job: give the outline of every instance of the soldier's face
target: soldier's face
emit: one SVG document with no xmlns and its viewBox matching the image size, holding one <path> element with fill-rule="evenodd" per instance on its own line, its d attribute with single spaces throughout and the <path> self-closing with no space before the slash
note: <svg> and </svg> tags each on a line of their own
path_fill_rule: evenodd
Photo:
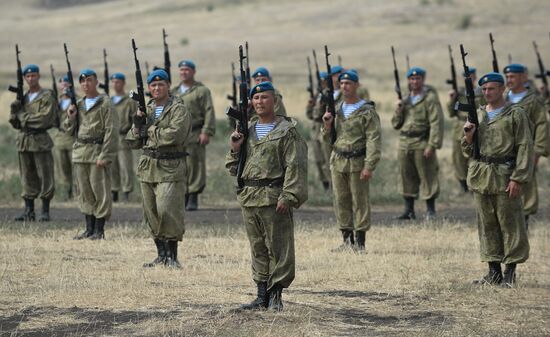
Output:
<svg viewBox="0 0 550 337">
<path fill-rule="evenodd" d="M 357 90 L 359 83 L 350 80 L 346 80 L 344 79 L 340 81 L 340 89 L 342 93 L 345 98 L 351 98 L 356 96 Z"/>
<path fill-rule="evenodd" d="M 258 84 L 264 82 L 269 82 L 272 80 L 269 77 L 265 76 L 258 76 L 254 78 L 255 84 Z"/>
<path fill-rule="evenodd" d="M 504 85 L 498 82 L 489 82 L 482 85 L 482 92 L 484 96 L 484 97 L 488 104 L 493 104 L 498 102 L 503 99 L 503 94 L 505 89 Z"/>
<path fill-rule="evenodd" d="M 168 82 L 163 80 L 159 80 L 161 81 L 153 81 L 148 87 L 151 94 L 152 98 L 156 100 L 160 100 L 164 99 L 168 96 L 169 86 Z"/>
<path fill-rule="evenodd" d="M 420 91 L 424 85 L 424 76 L 418 75 L 413 75 L 408 78 L 408 83 L 412 91 Z"/>
<path fill-rule="evenodd" d="M 179 71 L 180 79 L 185 82 L 192 81 L 194 78 L 195 72 L 192 68 L 184 66 L 184 67 L 179 68 Z"/>
<path fill-rule="evenodd" d="M 274 112 L 275 99 L 273 91 L 267 91 L 259 93 L 253 95 L 252 102 L 254 108 L 256 112 L 259 117 L 265 117 L 273 114 Z"/>
<path fill-rule="evenodd" d="M 335 73 L 337 74 L 332 74 L 333 87 L 336 89 L 339 88 L 339 82 L 338 78 L 340 74 L 341 73 Z"/>
<path fill-rule="evenodd" d="M 96 76 L 88 76 L 80 80 L 80 84 L 81 88 L 85 95 L 95 93 L 98 83 Z"/>
<path fill-rule="evenodd" d="M 111 83 L 115 92 L 120 92 L 124 90 L 125 83 L 126 82 L 120 79 L 113 79 L 112 78 Z"/>
<path fill-rule="evenodd" d="M 70 86 L 69 82 L 61 81 L 59 82 L 59 86 L 61 90 L 65 90 L 65 89 L 70 87 Z"/>
<path fill-rule="evenodd" d="M 519 90 L 523 91 L 523 82 L 524 84 L 523 78 L 523 74 L 519 73 L 507 73 L 506 76 L 506 85 L 510 90 L 514 91 Z"/>
<path fill-rule="evenodd" d="M 31 87 L 35 87 L 38 85 L 40 76 L 39 73 L 32 72 L 34 73 L 28 73 L 24 75 L 25 80 L 28 86 Z"/>
</svg>

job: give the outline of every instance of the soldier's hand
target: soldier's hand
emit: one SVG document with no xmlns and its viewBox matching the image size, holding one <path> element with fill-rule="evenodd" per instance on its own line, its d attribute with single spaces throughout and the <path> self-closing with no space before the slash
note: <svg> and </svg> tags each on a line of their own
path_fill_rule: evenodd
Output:
<svg viewBox="0 0 550 337">
<path fill-rule="evenodd" d="M 463 128 L 465 137 L 468 144 L 472 144 L 473 140 L 473 136 L 476 129 L 476 125 L 468 121 L 466 121 Z"/>
<path fill-rule="evenodd" d="M 67 114 L 70 119 L 74 119 L 76 115 L 77 109 L 77 107 L 73 104 L 71 104 L 67 110 Z"/>
<path fill-rule="evenodd" d="M 8 120 L 10 124 L 11 124 L 13 128 L 17 129 L 21 129 L 21 123 L 17 116 L 14 114 L 10 114 L 9 120 Z"/>
<path fill-rule="evenodd" d="M 431 147 L 427 146 L 429 147 L 426 147 L 423 153 L 423 156 L 427 159 L 428 159 L 433 156 L 434 152 L 434 151 Z"/>
<path fill-rule="evenodd" d="M 240 151 L 241 145 L 242 145 L 244 141 L 244 137 L 243 134 L 242 134 L 237 131 L 235 131 L 231 134 L 230 139 L 230 143 L 231 149 L 233 153 L 237 153 Z"/>
<path fill-rule="evenodd" d="M 145 115 L 143 111 L 142 113 L 142 111 L 138 109 L 137 113 L 136 111 L 136 116 L 140 117 L 144 117 Z"/>
<path fill-rule="evenodd" d="M 284 214 L 288 212 L 289 208 L 289 207 L 283 200 L 279 200 L 277 203 L 276 210 L 277 213 Z"/>
<path fill-rule="evenodd" d="M 362 170 L 360 174 L 360 180 L 364 180 L 366 181 L 370 180 L 370 179 L 373 175 L 373 173 L 369 170 L 365 168 L 365 169 Z"/>
<path fill-rule="evenodd" d="M 509 198 L 515 198 L 521 195 L 521 185 L 518 183 L 512 180 L 511 179 L 505 191 L 509 193 Z"/>
<path fill-rule="evenodd" d="M 312 108 L 314 105 L 314 101 L 311 97 L 310 99 L 309 97 L 307 106 L 310 108 Z"/>
<path fill-rule="evenodd" d="M 449 94 L 449 97 L 452 102 L 454 102 L 456 100 L 457 96 L 457 92 L 454 90 L 450 90 L 448 94 Z"/>
<path fill-rule="evenodd" d="M 14 100 L 10 105 L 10 111 L 13 115 L 14 114 L 20 111 L 22 107 L 22 103 L 18 100 Z"/>
<path fill-rule="evenodd" d="M 331 128 L 333 119 L 334 118 L 331 113 L 327 110 L 323 116 L 322 118 L 323 120 L 325 129 L 327 129 L 327 130 Z"/>
<path fill-rule="evenodd" d="M 202 145 L 208 145 L 209 143 L 209 135 L 205 133 L 200 133 L 199 138 L 199 144 Z"/>
<path fill-rule="evenodd" d="M 96 159 L 96 165 L 98 168 L 105 167 L 107 163 L 107 161 L 98 159 L 97 161 Z"/>
</svg>

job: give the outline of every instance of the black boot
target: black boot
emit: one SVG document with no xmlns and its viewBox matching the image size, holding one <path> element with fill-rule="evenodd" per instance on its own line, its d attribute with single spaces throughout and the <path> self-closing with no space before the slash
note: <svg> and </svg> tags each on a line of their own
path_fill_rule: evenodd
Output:
<svg viewBox="0 0 550 337">
<path fill-rule="evenodd" d="M 416 219 L 414 208 L 414 198 L 412 197 L 404 197 L 404 201 L 405 205 L 404 213 L 397 217 L 398 220 L 412 220 Z"/>
<path fill-rule="evenodd" d="M 503 279 L 503 277 L 500 263 L 498 262 L 490 262 L 488 263 L 489 267 L 489 272 L 482 278 L 478 280 L 473 281 L 473 284 L 480 285 L 497 285 L 501 283 Z"/>
<path fill-rule="evenodd" d="M 240 309 L 247 310 L 259 310 L 267 308 L 269 303 L 269 298 L 267 290 L 267 282 L 258 282 L 257 285 L 257 298 L 252 301 L 251 303 L 247 304 L 241 305 Z"/>
<path fill-rule="evenodd" d="M 91 240 L 101 240 L 105 238 L 104 233 L 105 218 L 96 218 L 95 223 L 95 229 L 93 233 L 90 237 Z"/>
<path fill-rule="evenodd" d="M 185 195 L 185 208 L 187 208 L 189 198 L 189 194 L 187 192 Z"/>
<path fill-rule="evenodd" d="M 516 265 L 517 264 L 514 263 L 510 264 L 506 264 L 505 267 L 503 279 L 501 285 L 502 287 L 509 288 L 513 288 L 516 283 L 516 275 L 515 271 L 516 269 Z"/>
<path fill-rule="evenodd" d="M 166 245 L 165 241 L 164 240 L 156 239 L 155 237 L 154 241 L 157 248 L 157 253 L 158 255 L 152 262 L 143 264 L 145 265 L 142 266 L 146 268 L 154 267 L 158 265 L 164 265 L 166 262 L 167 253 L 165 245 Z"/>
<path fill-rule="evenodd" d="M 123 195 L 124 202 L 129 202 L 129 196 L 130 192 L 124 192 Z"/>
<path fill-rule="evenodd" d="M 42 222 L 46 222 L 50 221 L 50 217 L 49 213 L 50 207 L 50 200 L 44 199 L 42 199 L 42 212 L 39 218 L 39 221 Z"/>
<path fill-rule="evenodd" d="M 25 207 L 23 213 L 15 218 L 14 220 L 17 221 L 35 221 L 34 203 L 34 199 L 26 199 L 25 197 L 24 201 L 25 203 Z"/>
<path fill-rule="evenodd" d="M 525 226 L 527 233 L 529 229 L 529 215 L 525 215 L 524 217 L 525 219 Z"/>
<path fill-rule="evenodd" d="M 341 245 L 336 248 L 331 250 L 333 252 L 340 252 L 352 249 L 355 243 L 354 236 L 354 232 L 351 230 L 341 230 L 342 234 L 343 242 Z"/>
<path fill-rule="evenodd" d="M 95 228 L 95 226 L 96 218 L 92 215 L 85 214 L 85 217 L 86 227 L 85 231 L 78 235 L 73 238 L 75 240 L 80 240 L 88 238 L 92 236 L 94 232 Z"/>
<path fill-rule="evenodd" d="M 364 231 L 357 231 L 355 232 L 356 244 L 356 250 L 357 248 L 358 252 L 363 253 L 366 251 L 365 244 L 365 236 L 366 232 Z"/>
<path fill-rule="evenodd" d="M 194 211 L 198 209 L 198 194 L 196 193 L 190 193 L 186 205 L 186 210 L 189 211 Z"/>
<path fill-rule="evenodd" d="M 436 216 L 435 203 L 435 197 L 429 198 L 431 199 L 426 200 L 427 213 L 426 214 L 426 220 L 434 220 Z"/>
<path fill-rule="evenodd" d="M 116 203 L 117 201 L 118 203 L 118 191 L 112 191 L 112 202 Z"/>
<path fill-rule="evenodd" d="M 70 185 L 67 189 L 67 200 L 71 200 L 73 197 L 72 185 L 71 187 Z"/>
<path fill-rule="evenodd" d="M 272 288 L 269 292 L 269 297 L 268 310 L 274 311 L 278 311 L 279 312 L 283 310 L 282 291 L 283 288 L 279 285 L 277 284 L 272 287 Z"/>
<path fill-rule="evenodd" d="M 181 268 L 181 264 L 179 262 L 177 258 L 178 248 L 178 241 L 169 240 L 165 241 L 165 247 L 167 247 L 166 260 L 165 264 L 167 267 L 176 268 L 178 269 Z"/>
<path fill-rule="evenodd" d="M 467 183 L 467 181 L 465 180 L 459 180 L 460 185 L 464 193 L 467 193 L 469 190 Z"/>
<path fill-rule="evenodd" d="M 324 181 L 322 182 L 324 190 L 327 191 L 330 189 L 330 183 L 328 181 Z"/>
</svg>

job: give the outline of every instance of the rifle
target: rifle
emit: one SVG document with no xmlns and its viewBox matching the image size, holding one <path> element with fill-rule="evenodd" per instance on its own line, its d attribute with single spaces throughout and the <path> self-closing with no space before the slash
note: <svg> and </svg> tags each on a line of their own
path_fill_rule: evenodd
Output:
<svg viewBox="0 0 550 337">
<path fill-rule="evenodd" d="M 52 80 L 52 91 L 53 91 L 56 103 L 58 103 L 59 95 L 56 81 L 55 76 L 54 69 L 52 64 L 50 64 L 50 69 Z M 58 128 L 60 127 L 60 118 L 58 114 L 56 114 L 55 126 Z"/>
<path fill-rule="evenodd" d="M 342 66 L 342 59 L 341 55 L 338 55 L 337 57 L 339 67 L 340 66 Z"/>
<path fill-rule="evenodd" d="M 104 65 L 104 82 L 99 84 L 99 87 L 104 90 L 107 95 L 109 96 L 109 81 L 110 83 L 109 75 L 108 66 L 106 49 L 104 47 L 103 51 Z"/>
<path fill-rule="evenodd" d="M 321 79 L 319 67 L 315 50 L 312 50 L 315 66 L 316 75 L 317 83 L 317 94 L 322 94 L 322 79 Z"/>
<path fill-rule="evenodd" d="M 150 76 L 150 70 L 149 65 L 147 61 L 145 61 L 146 74 L 148 78 L 149 74 Z"/>
<path fill-rule="evenodd" d="M 512 62 L 512 57 L 511 53 L 508 53 L 508 64 L 511 64 Z"/>
<path fill-rule="evenodd" d="M 71 100 L 71 104 L 75 106 L 76 107 L 75 124 L 74 135 L 75 139 L 78 135 L 79 127 L 79 116 L 78 105 L 77 105 L 75 89 L 73 76 L 71 67 L 68 55 L 69 54 L 66 43 L 64 43 L 64 50 L 66 59 L 67 67 L 67 75 L 69 82 L 69 87 L 67 90 L 67 94 Z"/>
<path fill-rule="evenodd" d="M 171 67 L 170 56 L 167 42 L 166 41 L 166 37 L 168 36 L 165 32 L 165 31 L 164 27 L 162 31 L 163 35 L 164 55 L 164 68 L 168 75 L 168 79 L 171 84 Z"/>
<path fill-rule="evenodd" d="M 231 117 L 237 121 L 237 131 L 242 134 L 244 139 L 239 152 L 239 157 L 237 171 L 237 185 L 240 190 L 244 187 L 244 181 L 242 177 L 243 172 L 247 157 L 247 140 L 249 136 L 248 123 L 248 89 L 246 81 L 241 81 L 239 87 L 239 102 L 238 109 L 235 109 L 231 106 L 227 108 L 225 112 L 227 116 Z M 246 78 L 246 71 L 244 67 L 244 60 L 248 57 L 243 54 L 243 48 L 240 44 L 239 51 L 240 75 L 242 79 Z M 235 142 L 237 139 L 233 139 Z"/>
<path fill-rule="evenodd" d="M 477 113 L 475 98 L 475 94 L 472 81 L 470 74 L 469 68 L 466 64 L 466 53 L 462 44 L 460 46 L 461 54 L 465 77 L 465 81 L 466 93 L 468 104 L 463 104 L 458 102 L 455 106 L 458 110 L 467 112 L 468 114 L 467 120 L 471 123 L 475 125 L 476 129 L 473 135 L 473 141 L 472 158 L 476 160 L 480 158 L 480 151 L 478 135 L 478 131 L 479 123 Z M 465 128 L 466 132 L 470 130 Z"/>
<path fill-rule="evenodd" d="M 499 68 L 496 53 L 494 47 L 494 39 L 492 33 L 489 33 L 491 47 L 492 55 L 492 63 L 493 71 L 495 72 L 499 72 Z"/>
<path fill-rule="evenodd" d="M 250 62 L 249 52 L 248 43 L 246 40 L 245 45 L 246 55 L 244 56 L 246 59 L 246 81 L 249 89 L 251 86 L 251 77 L 249 61 Z M 241 77 L 242 80 L 245 77 Z"/>
<path fill-rule="evenodd" d="M 334 96 L 334 85 L 332 79 L 331 66 L 329 62 L 329 54 L 327 45 L 325 45 L 325 57 L 327 69 L 327 85 L 328 89 L 326 97 L 325 97 L 327 108 L 332 116 L 331 128 L 330 133 L 330 137 L 331 145 L 335 143 L 337 136 L 335 126 L 336 114 Z"/>
<path fill-rule="evenodd" d="M 16 93 L 16 99 L 22 104 L 24 104 L 24 86 L 22 70 L 21 63 L 19 56 L 20 52 L 18 47 L 18 43 L 15 46 L 16 53 L 17 69 L 16 73 L 17 79 L 17 84 L 15 87 L 10 85 L 8 88 L 9 91 Z"/>
<path fill-rule="evenodd" d="M 410 65 L 409 55 L 407 53 L 406 56 L 406 61 L 407 71 L 411 68 Z"/>
<path fill-rule="evenodd" d="M 130 92 L 130 97 L 135 100 L 138 104 L 138 108 L 145 116 L 137 116 L 137 113 L 133 118 L 134 126 L 139 129 L 139 138 L 141 139 L 143 146 L 147 140 L 147 136 L 145 127 L 147 123 L 145 98 L 145 93 L 139 60 L 138 60 L 136 52 L 138 48 L 136 46 L 135 41 L 136 40 L 132 39 L 132 47 L 134 56 L 135 66 L 135 75 L 137 87 L 137 92 L 133 91 Z"/>
<path fill-rule="evenodd" d="M 450 61 L 451 67 L 450 65 L 451 73 L 451 78 L 446 80 L 446 83 L 451 85 L 453 90 L 457 93 L 458 93 L 457 79 L 455 67 L 454 60 L 452 53 L 452 50 L 450 45 L 448 45 L 448 46 Z"/>
<path fill-rule="evenodd" d="M 232 78 L 232 95 L 227 95 L 227 99 L 231 101 L 231 105 L 235 107 L 237 106 L 237 79 L 235 75 L 235 66 L 234 62 L 231 62 Z"/>
<path fill-rule="evenodd" d="M 548 86 L 547 76 L 550 76 L 550 71 L 545 70 L 540 54 L 538 50 L 538 47 L 535 41 L 533 41 L 533 46 L 535 50 L 536 55 L 539 68 L 539 74 L 536 74 L 535 77 L 540 79 L 543 82 L 544 86 L 544 94 L 543 92 L 544 97 L 549 97 L 550 93 Z"/>
<path fill-rule="evenodd" d="M 310 97 L 313 101 L 315 99 L 315 95 L 313 87 L 313 79 L 311 67 L 311 64 L 309 56 L 307 57 L 308 73 L 308 84 L 307 91 L 309 92 L 310 96 Z"/>
<path fill-rule="evenodd" d="M 402 94 L 400 86 L 399 73 L 396 62 L 395 55 L 394 47 L 392 46 L 391 45 L 391 50 L 392 54 L 394 69 L 395 89 L 395 91 L 397 94 L 399 100 L 402 100 Z"/>
</svg>

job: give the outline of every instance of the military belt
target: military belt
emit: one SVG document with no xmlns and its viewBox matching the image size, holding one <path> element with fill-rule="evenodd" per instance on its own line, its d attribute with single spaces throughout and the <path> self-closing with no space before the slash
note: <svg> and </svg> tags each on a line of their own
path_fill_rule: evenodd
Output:
<svg viewBox="0 0 550 337">
<path fill-rule="evenodd" d="M 512 156 L 497 157 L 493 157 L 481 155 L 478 161 L 490 164 L 510 164 L 515 167 L 516 158 Z"/>
<path fill-rule="evenodd" d="M 429 137 L 429 130 L 424 130 L 420 131 L 401 131 L 399 135 L 411 138 L 417 137 L 421 137 L 421 139 L 428 139 Z"/>
<path fill-rule="evenodd" d="M 186 152 L 166 152 L 154 150 L 146 149 L 144 149 L 143 152 L 144 155 L 150 157 L 154 159 L 167 159 L 171 160 L 183 158 L 189 154 Z"/>
<path fill-rule="evenodd" d="M 43 128 L 32 128 L 24 127 L 21 129 L 23 133 L 30 135 L 34 135 L 41 134 L 47 132 L 47 129 Z"/>
<path fill-rule="evenodd" d="M 244 180 L 244 186 L 253 187 L 282 187 L 284 182 L 284 178 L 276 178 L 274 179 L 269 179 L 249 180 Z"/>
<path fill-rule="evenodd" d="M 204 124 L 200 124 L 198 125 L 192 125 L 191 130 L 194 131 L 201 129 L 202 129 Z"/>
<path fill-rule="evenodd" d="M 103 137 L 98 137 L 96 138 L 78 138 L 75 140 L 79 143 L 84 144 L 94 144 L 99 145 L 103 144 Z"/>
<path fill-rule="evenodd" d="M 366 148 L 363 148 L 359 150 L 349 151 L 342 151 L 336 148 L 333 148 L 334 152 L 341 156 L 345 157 L 347 159 L 355 158 L 356 157 L 360 157 L 366 155 Z"/>
</svg>

